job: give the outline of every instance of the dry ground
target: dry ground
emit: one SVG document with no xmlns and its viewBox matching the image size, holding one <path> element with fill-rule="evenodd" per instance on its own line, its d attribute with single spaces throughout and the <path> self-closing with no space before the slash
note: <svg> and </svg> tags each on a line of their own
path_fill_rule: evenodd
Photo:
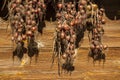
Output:
<svg viewBox="0 0 120 80">
<path fill-rule="evenodd" d="M 10 30 L 8 29 L 6 33 L 6 29 L 7 23 L 6 21 L 5 24 L 0 22 L 0 80 L 120 80 L 120 21 L 112 21 L 108 20 L 107 23 L 104 28 L 105 30 L 105 34 L 103 39 L 103 43 L 108 45 L 109 47 L 110 48 L 106 51 L 105 52 L 107 56 L 107 59 L 104 68 L 102 67 L 102 63 L 100 66 L 97 61 L 95 68 L 93 65 L 92 61 L 91 59 L 89 63 L 87 60 L 87 56 L 89 49 L 88 47 L 89 45 L 87 37 L 87 34 L 85 34 L 84 40 L 79 49 L 77 57 L 74 64 L 75 66 L 75 70 L 73 71 L 71 76 L 67 74 L 64 73 L 59 76 L 58 77 L 57 70 L 57 60 L 56 60 L 52 69 L 50 68 L 51 64 L 52 48 L 53 37 L 55 25 L 55 22 L 51 23 L 49 22 L 45 22 L 47 23 L 47 27 L 44 30 L 44 31 L 43 35 L 40 35 L 39 38 L 43 43 L 46 46 L 40 49 L 39 59 L 37 64 L 34 63 L 34 57 L 31 65 L 20 66 L 20 64 L 18 60 L 16 59 L 14 66 L 11 58 L 12 54 L 12 44 L 10 38 L 11 40 Z"/>
</svg>

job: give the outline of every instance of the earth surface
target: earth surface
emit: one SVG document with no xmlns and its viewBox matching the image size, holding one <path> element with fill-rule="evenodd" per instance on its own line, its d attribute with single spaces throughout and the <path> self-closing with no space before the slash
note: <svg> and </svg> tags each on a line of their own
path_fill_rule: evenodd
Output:
<svg viewBox="0 0 120 80">
<path fill-rule="evenodd" d="M 116 21 L 112 21 L 107 19 L 107 22 L 105 26 L 104 25 L 105 33 L 103 37 L 103 44 L 104 44 L 108 45 L 108 49 L 105 51 L 104 51 L 107 57 L 106 56 L 106 61 L 104 67 L 103 67 L 101 62 L 100 66 L 98 62 L 97 61 L 94 67 L 93 65 L 92 58 L 88 63 L 87 56 L 87 55 L 89 51 L 89 44 L 87 34 L 87 32 L 85 32 L 85 35 L 83 41 L 79 44 L 81 44 L 81 46 L 78 50 L 78 53 L 74 63 L 75 69 L 72 73 L 71 77 L 70 75 L 66 73 L 62 73 L 59 77 L 57 70 L 57 59 L 55 59 L 55 64 L 54 62 L 52 69 L 51 66 L 52 49 L 53 41 L 53 37 L 55 29 L 56 23 L 57 22 L 50 22 L 46 21 L 46 25 L 48 25 L 44 28 L 43 35 L 39 35 L 37 39 L 41 41 L 44 45 L 44 47 L 40 48 L 39 59 L 37 63 L 35 63 L 34 57 L 33 57 L 31 65 L 26 63 L 26 64 L 22 66 L 17 58 L 15 58 L 15 61 L 13 65 L 12 57 L 13 45 L 11 41 L 11 37 L 10 28 L 8 24 L 8 21 L 4 21 L 0 19 L 0 80 L 120 80 L 120 20 Z M 26 53 L 23 59 L 28 59 Z"/>
</svg>

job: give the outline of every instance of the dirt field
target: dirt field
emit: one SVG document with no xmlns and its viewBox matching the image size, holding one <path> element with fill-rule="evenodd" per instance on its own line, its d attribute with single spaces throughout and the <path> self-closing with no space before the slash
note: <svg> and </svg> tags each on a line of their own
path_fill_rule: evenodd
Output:
<svg viewBox="0 0 120 80">
<path fill-rule="evenodd" d="M 0 28 L 0 80 L 120 80 L 120 21 L 112 21 L 108 20 L 107 23 L 104 28 L 105 30 L 105 34 L 103 38 L 103 43 L 108 45 L 109 47 L 107 51 L 105 51 L 107 58 L 104 68 L 103 68 L 102 64 L 100 65 L 99 66 L 98 61 L 94 67 L 91 59 L 89 63 L 87 60 L 87 56 L 89 49 L 88 47 L 89 45 L 87 37 L 87 32 L 85 35 L 84 40 L 80 47 L 78 52 L 77 57 L 74 64 L 75 68 L 74 72 L 73 70 L 71 77 L 70 75 L 65 73 L 61 74 L 61 76 L 58 76 L 57 71 L 57 59 L 55 62 L 52 69 L 50 68 L 51 64 L 52 48 L 53 37 L 55 25 L 55 22 L 51 23 L 49 22 L 45 22 L 47 23 L 47 27 L 44 30 L 44 31 L 43 35 L 40 35 L 39 38 L 43 43 L 46 46 L 40 49 L 39 59 L 37 64 L 35 64 L 34 59 L 34 57 L 31 65 L 26 64 L 25 66 L 20 66 L 19 60 L 15 59 L 15 63 L 13 66 L 13 62 L 11 57 L 12 55 L 12 47 L 10 31 L 9 29 L 6 31 L 7 22 L 3 23 L 1 20 L 0 25 L 1 25 Z"/>
</svg>

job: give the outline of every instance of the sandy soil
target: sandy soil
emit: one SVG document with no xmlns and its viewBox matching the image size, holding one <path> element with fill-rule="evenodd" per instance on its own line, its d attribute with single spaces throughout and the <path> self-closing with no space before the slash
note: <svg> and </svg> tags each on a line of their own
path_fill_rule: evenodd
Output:
<svg viewBox="0 0 120 80">
<path fill-rule="evenodd" d="M 94 67 L 91 59 L 89 63 L 87 60 L 87 56 L 89 49 L 88 47 L 89 45 L 87 37 L 87 32 L 85 35 L 84 40 L 80 47 L 78 52 L 77 57 L 74 64 L 75 68 L 74 72 L 73 70 L 71 77 L 69 74 L 63 73 L 62 72 L 61 76 L 58 76 L 57 71 L 57 61 L 56 59 L 52 69 L 50 68 L 51 64 L 52 48 L 53 37 L 55 25 L 55 22 L 51 23 L 49 22 L 45 22 L 47 23 L 47 27 L 44 30 L 44 31 L 43 35 L 39 35 L 39 39 L 42 41 L 45 46 L 46 47 L 41 48 L 40 51 L 38 63 L 36 65 L 33 57 L 32 63 L 31 65 L 27 64 L 24 66 L 20 66 L 20 62 L 19 62 L 16 57 L 14 65 L 11 57 L 12 55 L 12 51 L 13 47 L 12 47 L 10 31 L 9 28 L 6 32 L 7 21 L 6 24 L 2 24 L 0 27 L 0 80 L 120 80 L 120 21 L 112 21 L 108 20 L 108 21 L 104 28 L 105 30 L 105 34 L 103 38 L 103 43 L 108 45 L 109 47 L 110 48 L 106 51 L 105 52 L 107 56 L 107 59 L 104 67 L 104 69 L 102 65 L 103 64 L 99 65 L 98 61 Z M 1 21 L 0 23 L 1 24 Z M 26 58 L 26 55 L 25 56 Z"/>
</svg>

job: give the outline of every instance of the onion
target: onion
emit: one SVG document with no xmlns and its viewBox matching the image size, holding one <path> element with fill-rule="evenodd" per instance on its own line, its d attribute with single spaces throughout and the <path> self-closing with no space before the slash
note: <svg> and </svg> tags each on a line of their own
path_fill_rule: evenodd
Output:
<svg viewBox="0 0 120 80">
<path fill-rule="evenodd" d="M 42 4 L 42 6 L 45 10 L 46 9 L 46 5 L 44 4 Z"/>
<path fill-rule="evenodd" d="M 80 12 L 82 13 L 80 14 L 85 14 L 85 10 L 82 9 Z"/>
<path fill-rule="evenodd" d="M 15 10 L 18 11 L 21 9 L 18 7 L 16 7 Z"/>
<path fill-rule="evenodd" d="M 82 17 L 82 19 L 86 19 L 87 17 L 87 15 L 85 13 Z"/>
<path fill-rule="evenodd" d="M 75 19 L 75 24 L 78 24 L 78 19 Z"/>
<path fill-rule="evenodd" d="M 69 17 L 69 15 L 67 14 L 65 14 L 65 18 L 68 19 Z"/>
<path fill-rule="evenodd" d="M 71 5 L 69 4 L 67 4 L 67 8 L 71 8 Z"/>
<path fill-rule="evenodd" d="M 95 47 L 92 43 L 90 46 L 91 49 L 94 49 Z"/>
<path fill-rule="evenodd" d="M 31 20 L 27 20 L 27 24 L 30 25 L 31 24 Z"/>
<path fill-rule="evenodd" d="M 96 48 L 99 49 L 100 47 L 101 46 L 97 45 Z"/>
<path fill-rule="evenodd" d="M 102 16 L 103 14 L 103 12 L 99 10 L 98 13 L 98 14 Z"/>
<path fill-rule="evenodd" d="M 19 27 L 18 32 L 22 32 L 22 28 L 20 28 Z"/>
<path fill-rule="evenodd" d="M 62 25 L 60 23 L 57 28 L 60 29 L 62 29 Z"/>
<path fill-rule="evenodd" d="M 67 35 L 66 38 L 69 42 L 70 39 L 70 35 Z"/>
<path fill-rule="evenodd" d="M 16 39 L 12 36 L 11 39 L 13 41 Z"/>
<path fill-rule="evenodd" d="M 102 16 L 100 14 L 98 17 L 99 20 L 102 20 Z"/>
<path fill-rule="evenodd" d="M 41 12 L 41 8 L 38 8 L 37 11 L 40 12 Z"/>
<path fill-rule="evenodd" d="M 61 38 L 64 38 L 65 36 L 65 34 L 62 30 L 61 34 Z"/>
<path fill-rule="evenodd" d="M 87 5 L 87 10 L 91 11 L 90 10 L 92 9 L 91 6 L 92 5 Z"/>
<path fill-rule="evenodd" d="M 32 8 L 31 11 L 33 13 L 36 11 Z"/>
<path fill-rule="evenodd" d="M 80 10 L 83 9 L 83 5 L 79 5 L 79 8 Z"/>
<path fill-rule="evenodd" d="M 12 8 L 15 8 L 17 6 L 16 3 L 13 3 L 12 6 Z"/>
<path fill-rule="evenodd" d="M 67 58 L 67 54 L 64 53 L 62 56 L 63 59 L 66 59 Z"/>
<path fill-rule="evenodd" d="M 14 35 L 15 39 L 16 38 L 18 37 L 18 33 L 16 32 Z"/>
<path fill-rule="evenodd" d="M 36 30 L 36 27 L 32 27 L 31 30 L 34 31 Z"/>
<path fill-rule="evenodd" d="M 105 45 L 102 47 L 106 50 L 108 47 L 109 46 Z"/>
<path fill-rule="evenodd" d="M 37 4 L 40 6 L 42 4 L 39 0 Z"/>
<path fill-rule="evenodd" d="M 70 54 L 70 50 L 68 48 L 66 51 L 67 54 Z"/>
<path fill-rule="evenodd" d="M 26 35 L 22 35 L 22 40 L 26 40 Z"/>
<path fill-rule="evenodd" d="M 63 7 L 64 6 L 60 3 L 59 2 L 58 7 L 59 9 Z"/>
<path fill-rule="evenodd" d="M 17 4 L 21 3 L 21 0 L 16 0 L 16 2 Z"/>
<path fill-rule="evenodd" d="M 96 29 L 100 32 L 101 30 L 100 26 L 99 28 Z"/>
<path fill-rule="evenodd" d="M 37 0 L 33 0 L 33 2 L 37 2 Z"/>
<path fill-rule="evenodd" d="M 27 10 L 26 15 L 30 15 L 31 13 L 32 12 L 28 11 Z"/>
<path fill-rule="evenodd" d="M 30 1 L 29 0 L 29 4 L 32 4 L 34 2 Z"/>
<path fill-rule="evenodd" d="M 11 20 L 11 24 L 15 24 L 15 23 L 14 19 L 12 22 Z"/>
<path fill-rule="evenodd" d="M 71 55 L 74 55 L 75 53 L 75 51 L 73 50 L 71 50 Z"/>
<path fill-rule="evenodd" d="M 35 20 L 32 20 L 31 24 L 32 22 L 32 25 L 34 25 L 36 24 Z"/>
<path fill-rule="evenodd" d="M 74 41 L 73 37 L 72 39 L 71 37 L 70 42 L 72 42 L 73 44 Z"/>
<path fill-rule="evenodd" d="M 27 27 L 29 30 L 32 26 L 31 25 L 27 25 Z"/>
<path fill-rule="evenodd" d="M 95 27 L 94 32 L 97 33 L 98 33 L 97 29 Z"/>
<path fill-rule="evenodd" d="M 56 17 L 60 18 L 62 16 L 60 15 L 62 14 L 58 13 L 57 12 Z"/>
<path fill-rule="evenodd" d="M 106 23 L 105 19 L 102 19 L 101 23 L 104 24 Z"/>
<path fill-rule="evenodd" d="M 87 4 L 87 1 L 85 0 L 81 0 L 80 4 L 85 5 Z"/>
<path fill-rule="evenodd" d="M 32 32 L 30 30 L 28 31 L 27 32 L 27 36 L 32 36 Z"/>
<path fill-rule="evenodd" d="M 98 6 L 96 4 L 92 4 L 93 9 L 94 11 L 97 10 Z"/>
<path fill-rule="evenodd" d="M 71 50 L 74 49 L 74 44 L 71 44 L 70 47 Z"/>
<path fill-rule="evenodd" d="M 100 47 L 101 48 L 105 47 L 101 44 Z"/>
<path fill-rule="evenodd" d="M 75 39 L 76 37 L 75 33 L 74 35 L 73 33 L 72 38 Z"/>
<path fill-rule="evenodd" d="M 37 9 L 34 10 L 36 14 L 38 11 Z"/>
<path fill-rule="evenodd" d="M 71 21 L 70 25 L 73 26 L 74 25 L 74 21 Z"/>
<path fill-rule="evenodd" d="M 68 25 L 66 24 L 65 23 L 64 28 L 65 30 L 69 30 L 70 29 Z"/>
<path fill-rule="evenodd" d="M 21 35 L 19 35 L 17 40 L 20 41 L 22 41 L 22 39 Z"/>
<path fill-rule="evenodd" d="M 100 7 L 100 11 L 105 12 L 105 9 L 101 8 Z"/>
<path fill-rule="evenodd" d="M 27 5 L 26 3 L 25 8 L 28 8 L 28 4 Z"/>
<path fill-rule="evenodd" d="M 98 28 L 102 27 L 101 26 L 98 22 L 97 27 Z"/>
<path fill-rule="evenodd" d="M 76 5 L 72 4 L 71 7 L 74 8 L 75 6 Z"/>
</svg>

